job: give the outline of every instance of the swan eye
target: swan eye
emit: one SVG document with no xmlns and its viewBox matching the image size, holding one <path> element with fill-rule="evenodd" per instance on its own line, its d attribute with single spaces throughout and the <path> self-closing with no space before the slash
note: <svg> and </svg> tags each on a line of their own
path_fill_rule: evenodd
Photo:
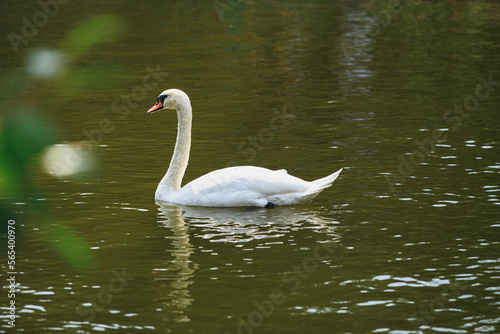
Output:
<svg viewBox="0 0 500 334">
<path fill-rule="evenodd" d="M 162 102 L 160 103 L 163 105 L 166 98 L 167 100 L 168 96 L 169 95 L 160 95 L 157 100 Z"/>
</svg>

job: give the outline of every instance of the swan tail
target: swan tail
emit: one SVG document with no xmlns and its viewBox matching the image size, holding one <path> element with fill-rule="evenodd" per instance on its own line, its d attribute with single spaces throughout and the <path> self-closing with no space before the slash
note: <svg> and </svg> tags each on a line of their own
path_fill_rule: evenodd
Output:
<svg viewBox="0 0 500 334">
<path fill-rule="evenodd" d="M 337 171 L 323 178 L 318 179 L 311 182 L 312 186 L 306 193 L 306 195 L 310 195 L 317 194 L 326 188 L 330 187 L 334 181 L 338 178 L 339 174 L 342 172 L 343 168 L 342 168 Z"/>
</svg>

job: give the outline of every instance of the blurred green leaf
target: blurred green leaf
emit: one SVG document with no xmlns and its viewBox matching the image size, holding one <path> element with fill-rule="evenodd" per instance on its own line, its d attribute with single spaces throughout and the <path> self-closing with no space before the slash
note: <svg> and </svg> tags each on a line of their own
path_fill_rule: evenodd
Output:
<svg viewBox="0 0 500 334">
<path fill-rule="evenodd" d="M 5 140 L 10 152 L 18 159 L 18 164 L 23 165 L 29 159 L 40 153 L 45 147 L 55 142 L 55 126 L 45 118 L 38 112 L 31 110 L 18 110 L 11 114 L 5 121 L 5 127 L 2 133 L 5 137 L 1 138 Z"/>
<path fill-rule="evenodd" d="M 55 251 L 75 268 L 81 271 L 89 268 L 95 265 L 95 258 L 87 242 L 78 233 L 61 221 L 59 221 L 55 224 L 46 222 L 42 232 L 46 243 L 56 250 Z"/>
<path fill-rule="evenodd" d="M 0 196 L 4 197 L 8 197 L 13 199 L 17 199 L 20 197 L 21 189 L 21 173 L 18 172 L 16 166 L 13 162 L 13 160 L 8 158 L 6 154 L 0 150 Z"/>
<path fill-rule="evenodd" d="M 42 152 L 44 148 L 55 142 L 56 133 L 55 126 L 38 112 L 25 108 L 16 108 L 0 121 L 0 194 L 13 198 L 17 198 L 25 186 L 29 186 L 29 181 L 26 177 L 26 166 L 30 160 Z"/>
<path fill-rule="evenodd" d="M 84 54 L 93 47 L 98 44 L 109 42 L 115 38 L 123 25 L 123 22 L 120 16 L 112 14 L 103 14 L 91 17 L 78 24 L 66 34 L 61 43 L 61 47 L 67 51 L 73 58 L 78 58 Z"/>
</svg>

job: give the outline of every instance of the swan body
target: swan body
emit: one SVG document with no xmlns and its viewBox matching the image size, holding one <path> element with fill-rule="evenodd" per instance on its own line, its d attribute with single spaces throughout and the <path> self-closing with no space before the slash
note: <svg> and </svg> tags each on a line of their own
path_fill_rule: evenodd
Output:
<svg viewBox="0 0 500 334">
<path fill-rule="evenodd" d="M 331 185 L 339 175 L 342 169 L 326 177 L 313 181 L 308 182 L 288 174 L 284 169 L 275 171 L 260 167 L 248 166 L 229 167 L 213 171 L 190 182 L 181 188 L 181 181 L 188 164 L 191 139 L 192 110 L 189 98 L 185 93 L 177 89 L 169 89 L 160 94 L 155 105 L 148 110 L 148 114 L 163 109 L 173 109 L 177 111 L 178 123 L 178 130 L 175 148 L 168 170 L 158 186 L 155 195 L 157 201 L 174 203 L 184 205 L 215 207 L 236 207 L 241 206 L 272 207 L 276 205 L 289 205 L 303 203 L 313 199 L 323 190 Z"/>
</svg>

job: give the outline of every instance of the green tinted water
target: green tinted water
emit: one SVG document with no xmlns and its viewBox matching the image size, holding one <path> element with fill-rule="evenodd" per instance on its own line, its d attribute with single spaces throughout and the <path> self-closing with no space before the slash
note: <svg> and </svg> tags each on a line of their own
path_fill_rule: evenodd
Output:
<svg viewBox="0 0 500 334">
<path fill-rule="evenodd" d="M 3 80 L 2 116 L 16 107 L 42 111 L 60 128 L 57 144 L 88 141 L 86 161 L 96 161 L 81 178 L 50 177 L 34 159 L 30 168 L 38 193 L 28 197 L 44 206 L 43 217 L 25 201 L 16 199 L 12 215 L 16 220 L 16 327 L 8 327 L 8 282 L 2 290 L 0 332 L 53 333 L 111 332 L 128 333 L 499 333 L 499 187 L 500 5 L 494 1 L 400 2 L 369 1 L 349 2 L 293 1 L 237 2 L 215 9 L 213 3 L 154 1 L 146 4 L 120 1 L 98 6 L 76 3 L 61 4 L 54 16 L 14 52 L 7 38 L 1 47 Z M 310 204 L 272 209 L 212 209 L 159 206 L 154 202 L 154 192 L 169 163 L 176 135 L 176 113 L 166 111 L 146 116 L 161 90 L 179 87 L 190 95 L 194 113 L 192 154 L 184 182 L 213 170 L 235 164 L 287 169 L 289 173 L 310 181 L 345 167 L 339 179 Z M 30 77 L 28 69 L 21 69 L 31 51 L 42 47 L 70 51 L 65 73 L 51 78 Z M 41 10 L 38 4 L 10 3 L 1 10 L 4 36 L 11 32 L 23 36 L 23 15 L 30 20 Z M 103 14 L 89 24 L 97 30 L 84 38 L 102 43 L 86 49 L 78 34 L 72 40 L 66 33 L 85 20 Z M 82 257 L 65 250 L 74 246 L 72 240 L 80 240 Z M 8 275 L 6 242 L 3 247 L 2 276 Z"/>
</svg>

